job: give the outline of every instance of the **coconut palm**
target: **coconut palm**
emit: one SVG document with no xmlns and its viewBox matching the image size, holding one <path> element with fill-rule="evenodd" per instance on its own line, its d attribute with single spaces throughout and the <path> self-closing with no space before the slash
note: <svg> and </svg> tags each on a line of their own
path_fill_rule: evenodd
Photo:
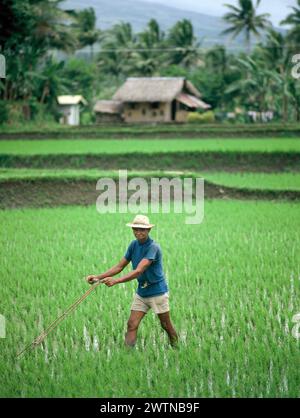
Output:
<svg viewBox="0 0 300 418">
<path fill-rule="evenodd" d="M 192 65 L 203 63 L 200 59 L 200 51 L 199 53 L 200 44 L 195 37 L 192 23 L 188 19 L 184 19 L 179 21 L 171 28 L 168 36 L 167 43 L 170 47 L 174 49 L 169 55 L 169 64 L 181 65 L 186 68 L 190 68 Z"/>
<path fill-rule="evenodd" d="M 88 8 L 75 12 L 76 22 L 73 26 L 74 27 L 78 37 L 80 47 L 83 48 L 86 46 L 89 46 L 91 51 L 91 57 L 93 60 L 93 45 L 100 39 L 101 31 L 96 28 L 96 16 L 95 12 L 93 8 Z"/>
<path fill-rule="evenodd" d="M 270 14 L 267 13 L 263 14 L 257 14 L 257 9 L 261 1 L 262 0 L 257 0 L 255 7 L 252 0 L 238 0 L 238 7 L 230 4 L 224 4 L 230 11 L 224 15 L 223 19 L 232 26 L 222 32 L 222 34 L 231 34 L 233 39 L 237 37 L 241 33 L 245 33 L 245 42 L 248 53 L 250 51 L 251 37 L 252 34 L 259 38 L 260 34 L 259 31 L 268 28 L 271 24 L 269 20 Z"/>
<path fill-rule="evenodd" d="M 134 69 L 137 74 L 141 74 L 143 75 L 150 76 L 157 72 L 165 60 L 163 51 L 165 35 L 161 30 L 158 23 L 155 19 L 151 19 L 148 23 L 146 30 L 138 34 L 137 39 L 137 44 L 136 51 L 133 53 Z"/>
<path fill-rule="evenodd" d="M 286 37 L 282 34 L 273 29 L 270 29 L 267 34 L 265 43 L 258 46 L 256 50 L 257 57 L 266 68 L 274 71 L 273 76 L 273 82 L 277 84 L 274 87 L 280 100 L 282 118 L 285 123 L 288 118 L 288 113 L 290 93 L 290 64 L 289 66 L 290 59 L 290 55 Z"/>
<path fill-rule="evenodd" d="M 71 15 L 72 11 L 64 11 L 61 7 L 62 0 L 37 0 L 33 1 L 25 0 L 7 0 L 1 2 L 0 15 L 0 43 L 2 48 L 14 49 L 16 54 L 18 54 L 17 49 L 22 49 L 24 45 L 30 45 L 34 48 L 38 49 L 41 55 L 50 48 L 55 48 L 65 50 L 74 48 L 76 44 L 76 39 L 72 32 L 71 27 L 67 24 L 72 21 Z"/>
<path fill-rule="evenodd" d="M 163 31 L 161 31 L 161 30 L 158 23 L 155 19 L 151 19 L 148 23 L 145 31 L 140 33 L 139 34 L 139 40 L 144 43 L 153 45 L 154 46 L 158 46 L 164 41 L 165 35 Z"/>
<path fill-rule="evenodd" d="M 212 70 L 218 73 L 222 74 L 223 77 L 225 73 L 228 66 L 228 58 L 225 47 L 222 45 L 216 45 L 207 51 L 205 58 L 206 66 Z"/>
<path fill-rule="evenodd" d="M 46 102 L 50 103 L 51 105 L 56 102 L 57 96 L 60 94 L 66 94 L 69 90 L 71 82 L 67 78 L 63 77 L 63 69 L 65 65 L 65 61 L 55 62 L 52 58 L 48 58 L 41 69 L 39 71 L 37 77 L 38 82 L 37 89 L 38 94 L 39 98 L 39 102 L 42 104 Z"/>
<path fill-rule="evenodd" d="M 98 63 L 100 68 L 117 76 L 121 74 L 129 74 L 132 68 L 132 58 L 134 50 L 136 47 L 137 38 L 133 31 L 132 27 L 130 23 L 121 22 L 113 26 L 110 30 L 106 31 L 103 35 L 101 46 L 101 50 L 98 57 Z"/>
<path fill-rule="evenodd" d="M 298 122 L 300 122 L 300 86 L 298 81 L 294 79 L 290 79 L 289 82 L 289 90 L 292 103 L 294 106 L 295 116 L 295 120 Z"/>
<path fill-rule="evenodd" d="M 281 33 L 272 28 L 267 31 L 265 40 L 263 44 L 261 43 L 257 46 L 256 50 L 258 55 L 261 55 L 261 57 L 265 63 L 269 68 L 276 68 L 280 73 L 288 64 L 290 59 L 286 37 Z"/>
<path fill-rule="evenodd" d="M 41 1 L 34 2 L 32 6 L 32 14 L 35 20 L 35 24 L 31 35 L 35 44 L 38 46 L 43 45 L 45 49 L 57 49 L 65 51 L 74 51 L 76 47 L 76 37 L 72 30 L 72 28 L 68 23 L 73 22 L 73 11 L 64 11 L 61 7 L 61 3 L 65 0 L 39 0 Z"/>
<path fill-rule="evenodd" d="M 215 45 L 206 52 L 205 57 L 205 70 L 198 71 L 201 81 L 201 89 L 207 93 L 206 101 L 215 107 L 220 107 L 220 109 L 224 110 L 230 106 L 231 99 L 230 95 L 224 94 L 227 87 L 234 79 L 234 74 L 232 71 L 232 65 L 234 62 L 233 57 L 227 54 L 225 47 L 222 45 Z"/>
<path fill-rule="evenodd" d="M 238 105 L 243 105 L 252 110 L 256 110 L 260 112 L 266 111 L 272 109 L 273 99 L 272 100 L 273 95 L 272 90 L 274 77 L 273 76 L 273 71 L 263 67 L 260 62 L 248 56 L 248 57 L 237 59 L 237 64 L 241 71 L 241 75 L 239 80 L 235 81 L 226 89 L 226 93 L 235 96 L 239 102 Z"/>
<path fill-rule="evenodd" d="M 297 6 L 295 7 L 291 7 L 293 11 L 293 13 L 289 14 L 281 23 L 282 25 L 287 24 L 287 25 L 291 25 L 291 28 L 288 33 L 288 39 L 291 41 L 292 45 L 292 49 L 297 52 L 299 51 L 300 39 L 300 0 L 297 0 Z"/>
<path fill-rule="evenodd" d="M 0 14 L 0 41 L 3 52 L 6 58 L 7 68 L 7 77 L 2 84 L 1 93 L 2 97 L 7 100 L 30 100 L 34 89 L 35 79 L 42 60 L 46 57 L 50 50 L 56 48 L 64 50 L 69 50 L 75 47 L 76 43 L 76 39 L 67 23 L 71 20 L 69 14 L 60 8 L 61 0 L 49 1 L 51 0 L 42 0 L 31 2 L 23 0 L 13 0 L 5 2 L 3 9 Z"/>
</svg>

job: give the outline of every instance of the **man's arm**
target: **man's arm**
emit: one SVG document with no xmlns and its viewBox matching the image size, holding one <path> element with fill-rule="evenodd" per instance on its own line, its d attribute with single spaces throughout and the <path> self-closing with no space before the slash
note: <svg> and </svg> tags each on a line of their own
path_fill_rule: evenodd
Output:
<svg viewBox="0 0 300 418">
<path fill-rule="evenodd" d="M 138 277 L 149 267 L 153 260 L 146 259 L 142 259 L 136 268 L 136 269 L 125 275 L 124 276 L 117 279 L 113 279 L 112 277 L 107 277 L 101 282 L 104 283 L 109 287 L 111 286 L 129 281 L 130 281 Z"/>
<path fill-rule="evenodd" d="M 105 279 L 103 278 L 114 276 L 122 271 L 129 263 L 129 261 L 124 257 L 123 257 L 118 264 L 114 266 L 105 272 L 98 275 L 91 275 L 87 276 L 86 280 L 90 283 L 93 283 L 100 280 Z"/>
</svg>

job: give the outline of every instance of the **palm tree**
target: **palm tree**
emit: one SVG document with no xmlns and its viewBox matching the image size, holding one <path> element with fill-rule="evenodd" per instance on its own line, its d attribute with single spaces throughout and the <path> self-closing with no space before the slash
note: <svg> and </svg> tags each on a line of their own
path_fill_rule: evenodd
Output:
<svg viewBox="0 0 300 418">
<path fill-rule="evenodd" d="M 139 37 L 141 41 L 152 45 L 157 46 L 164 40 L 164 32 L 162 32 L 157 21 L 155 19 L 151 19 L 148 23 L 145 31 L 140 33 Z"/>
<path fill-rule="evenodd" d="M 249 57 L 237 59 L 237 63 L 241 71 L 241 75 L 240 79 L 231 83 L 226 90 L 226 94 L 230 94 L 237 97 L 239 105 L 243 105 L 250 109 L 254 109 L 261 112 L 271 109 L 271 106 L 273 102 L 273 96 L 272 91 L 274 75 L 272 71 L 263 67 L 260 62 L 248 56 Z"/>
<path fill-rule="evenodd" d="M 155 19 L 151 19 L 148 23 L 146 30 L 138 34 L 137 46 L 133 56 L 135 70 L 140 74 L 150 76 L 157 72 L 157 71 L 162 65 L 164 61 L 164 55 L 162 50 L 164 46 L 164 41 L 165 35 L 161 30 L 158 23 Z"/>
<path fill-rule="evenodd" d="M 188 19 L 184 19 L 179 21 L 171 28 L 168 36 L 167 43 L 170 47 L 174 48 L 174 51 L 169 54 L 170 64 L 181 65 L 185 68 L 189 68 L 195 64 L 201 64 L 199 48 L 200 48 L 200 42 L 197 41 L 195 36 L 192 23 Z"/>
<path fill-rule="evenodd" d="M 137 40 L 130 23 L 121 22 L 121 23 L 116 24 L 109 30 L 104 33 L 101 45 L 102 49 L 99 54 L 98 59 L 99 67 L 104 71 L 110 72 L 117 76 L 121 74 L 129 74 L 132 68 L 132 58 L 134 50 L 136 47 Z"/>
<path fill-rule="evenodd" d="M 295 115 L 295 119 L 299 124 L 300 120 L 300 86 L 296 79 L 292 79 L 294 80 L 290 80 L 289 87 L 290 96 L 294 105 Z"/>
<path fill-rule="evenodd" d="M 279 72 L 289 64 L 290 58 L 289 53 L 287 48 L 286 37 L 281 33 L 272 28 L 267 31 L 265 40 L 263 44 L 261 43 L 257 45 L 256 51 L 258 55 L 261 55 L 261 58 L 269 68 L 275 68 L 279 70 Z"/>
<path fill-rule="evenodd" d="M 281 23 L 281 25 L 288 24 L 286 25 L 291 25 L 291 28 L 288 33 L 288 39 L 291 41 L 292 45 L 292 49 L 296 52 L 298 52 L 299 48 L 300 40 L 300 0 L 297 0 L 298 7 L 291 7 L 293 11 L 293 13 L 289 14 Z"/>
<path fill-rule="evenodd" d="M 32 8 L 32 14 L 35 20 L 35 26 L 31 35 L 32 35 L 34 42 L 37 46 L 43 45 L 45 49 L 56 49 L 66 51 L 74 51 L 76 47 L 76 37 L 72 31 L 72 26 L 68 25 L 73 19 L 74 14 L 73 10 L 67 11 L 61 9 L 60 5 L 64 0 L 41 0 L 33 3 Z"/>
<path fill-rule="evenodd" d="M 56 102 L 57 97 L 59 94 L 66 93 L 70 87 L 71 81 L 64 77 L 62 71 L 65 65 L 65 61 L 56 62 L 50 57 L 45 61 L 43 68 L 41 68 L 36 76 L 38 80 L 37 86 L 37 90 L 40 96 L 39 101 L 42 105 L 46 102 L 50 103 L 51 105 Z"/>
<path fill-rule="evenodd" d="M 91 59 L 93 59 L 93 45 L 100 39 L 101 31 L 96 28 L 96 16 L 95 12 L 93 8 L 88 8 L 75 12 L 76 22 L 73 26 L 78 34 L 79 45 L 82 49 L 86 46 L 90 46 L 91 54 Z"/>
<path fill-rule="evenodd" d="M 283 121 L 286 122 L 288 118 L 289 99 L 290 95 L 289 89 L 291 76 L 289 63 L 290 61 L 290 55 L 286 37 L 279 32 L 273 29 L 270 29 L 267 34 L 265 44 L 258 45 L 256 52 L 258 57 L 261 61 L 263 65 L 269 69 L 274 71 L 274 75 L 273 80 L 276 86 L 274 86 L 278 93 L 278 97 L 281 97 L 281 110 Z"/>
<path fill-rule="evenodd" d="M 228 84 L 230 84 L 231 78 L 231 71 L 230 58 L 227 54 L 226 49 L 223 45 L 216 45 L 208 50 L 205 55 L 205 71 L 206 75 L 201 71 L 205 82 L 206 88 L 210 93 L 210 97 L 207 98 L 208 103 L 219 107 L 224 110 L 227 104 L 228 95 L 225 94 L 225 91 Z"/>
<path fill-rule="evenodd" d="M 207 51 L 205 58 L 206 64 L 211 70 L 212 70 L 219 73 L 224 77 L 224 75 L 228 66 L 228 57 L 226 53 L 226 48 L 222 45 L 216 45 Z"/>
<path fill-rule="evenodd" d="M 256 0 L 256 7 L 251 0 L 238 0 L 238 6 L 234 6 L 230 4 L 224 4 L 230 11 L 224 15 L 223 19 L 232 26 L 222 32 L 222 34 L 232 34 L 232 39 L 236 38 L 240 33 L 244 32 L 245 36 L 245 41 L 246 47 L 248 52 L 250 52 L 251 36 L 253 33 L 256 37 L 260 36 L 259 30 L 264 30 L 270 26 L 271 24 L 268 19 L 270 15 L 269 13 L 257 15 L 257 9 L 261 1 L 262 0 Z"/>
</svg>

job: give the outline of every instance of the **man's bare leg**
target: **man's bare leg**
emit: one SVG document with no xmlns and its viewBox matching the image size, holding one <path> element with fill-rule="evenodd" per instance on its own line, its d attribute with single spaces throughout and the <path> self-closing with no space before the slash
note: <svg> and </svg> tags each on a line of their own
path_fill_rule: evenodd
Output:
<svg viewBox="0 0 300 418">
<path fill-rule="evenodd" d="M 137 335 L 138 328 L 142 319 L 145 315 L 145 312 L 139 311 L 133 311 L 132 309 L 129 319 L 127 323 L 127 331 L 125 337 L 125 345 L 129 347 L 134 347 L 135 343 L 136 343 Z"/>
<path fill-rule="evenodd" d="M 174 327 L 171 321 L 169 312 L 165 312 L 167 313 L 158 314 L 162 328 L 167 332 L 170 342 L 173 347 L 177 346 L 178 340 L 178 336 Z"/>
</svg>

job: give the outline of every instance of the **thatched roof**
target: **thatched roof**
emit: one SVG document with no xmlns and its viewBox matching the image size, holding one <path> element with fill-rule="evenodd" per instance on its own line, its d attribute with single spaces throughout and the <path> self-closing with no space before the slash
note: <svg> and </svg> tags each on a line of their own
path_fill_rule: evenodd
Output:
<svg viewBox="0 0 300 418">
<path fill-rule="evenodd" d="M 81 103 L 85 105 L 87 105 L 87 102 L 82 95 L 62 95 L 57 97 L 57 100 L 60 105 L 75 105 Z"/>
<path fill-rule="evenodd" d="M 144 78 L 128 78 L 124 84 L 119 88 L 113 97 L 114 100 L 118 100 L 124 102 L 170 102 L 176 98 L 183 91 L 191 94 L 197 97 L 201 97 L 200 92 L 188 81 L 182 77 L 160 77 Z"/>
<path fill-rule="evenodd" d="M 97 101 L 93 109 L 95 113 L 101 113 L 118 114 L 122 112 L 122 102 L 114 100 L 100 100 L 98 101 Z"/>
<path fill-rule="evenodd" d="M 175 99 L 184 104 L 190 108 L 194 108 L 195 109 L 200 108 L 206 110 L 211 108 L 211 106 L 200 99 L 188 94 L 184 93 L 180 93 Z"/>
</svg>

